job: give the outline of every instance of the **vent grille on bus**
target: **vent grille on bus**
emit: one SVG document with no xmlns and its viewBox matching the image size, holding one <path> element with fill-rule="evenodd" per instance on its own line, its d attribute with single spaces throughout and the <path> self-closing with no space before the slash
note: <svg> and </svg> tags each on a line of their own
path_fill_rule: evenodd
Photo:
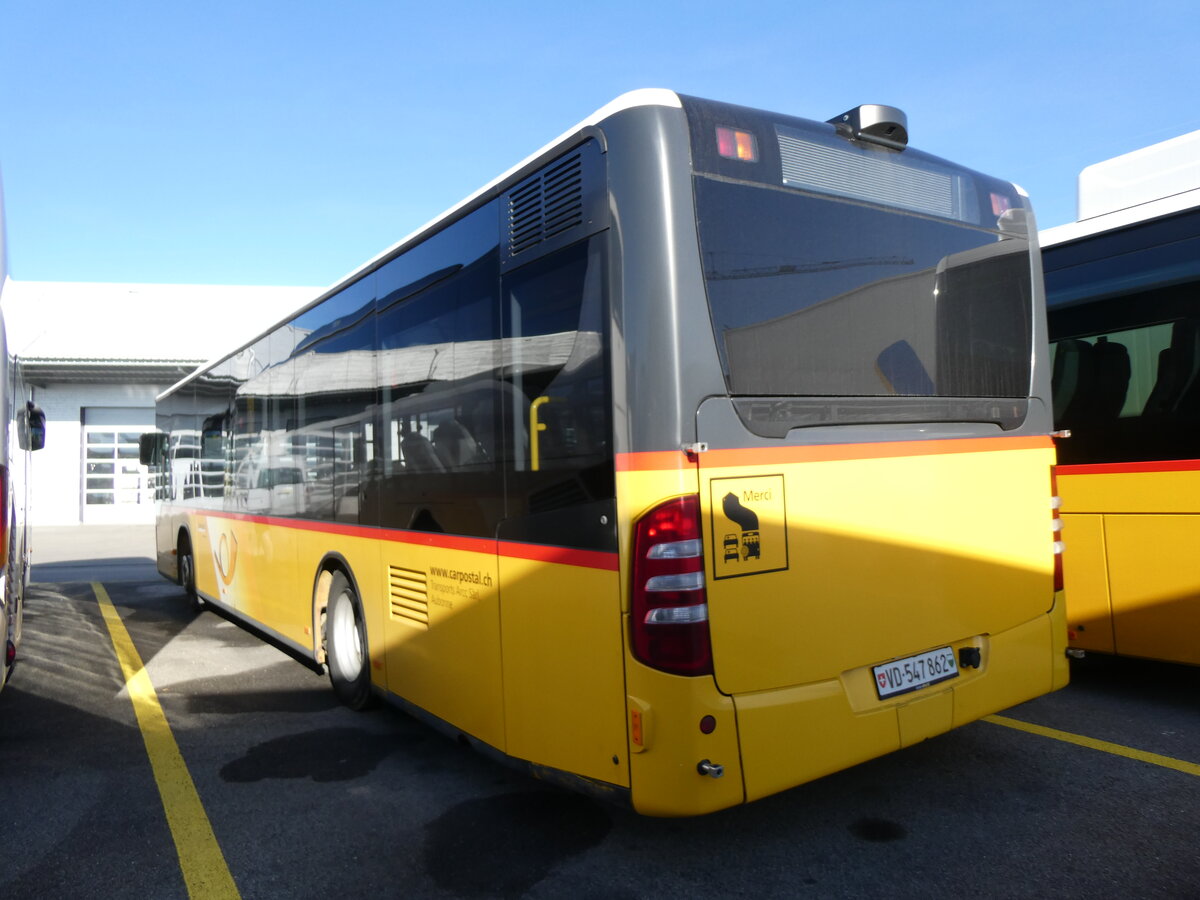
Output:
<svg viewBox="0 0 1200 900">
<path fill-rule="evenodd" d="M 393 619 L 403 620 L 424 630 L 428 628 L 429 617 L 428 596 L 428 580 L 425 572 L 389 565 L 390 606 Z"/>
<path fill-rule="evenodd" d="M 576 152 L 543 171 L 509 194 L 509 251 L 513 256 L 584 223 L 582 153 Z"/>
<path fill-rule="evenodd" d="M 839 147 L 830 147 L 808 138 L 799 132 L 777 126 L 784 184 L 836 195 L 880 203 L 948 218 L 963 219 L 957 180 L 950 174 L 921 169 L 909 164 L 899 153 L 849 150 Z"/>
</svg>

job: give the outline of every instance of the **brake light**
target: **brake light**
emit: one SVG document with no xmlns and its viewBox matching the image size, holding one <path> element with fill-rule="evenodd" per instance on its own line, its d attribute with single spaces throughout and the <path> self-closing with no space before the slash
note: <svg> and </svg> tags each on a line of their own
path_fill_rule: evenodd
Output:
<svg viewBox="0 0 1200 900">
<path fill-rule="evenodd" d="M 755 163 L 758 159 L 757 141 L 752 133 L 725 127 L 716 127 L 718 153 L 721 157 Z"/>
<path fill-rule="evenodd" d="M 1063 553 L 1065 545 L 1062 539 L 1063 524 L 1060 513 L 1062 502 L 1057 489 L 1056 473 L 1051 469 L 1051 484 L 1052 496 L 1051 500 L 1054 565 L 1054 588 L 1056 592 L 1063 590 L 1064 583 L 1063 574 Z"/>
<path fill-rule="evenodd" d="M 660 504 L 635 522 L 631 622 L 632 649 L 636 658 L 651 667 L 674 674 L 693 676 L 713 673 L 698 495 L 688 495 Z"/>
</svg>

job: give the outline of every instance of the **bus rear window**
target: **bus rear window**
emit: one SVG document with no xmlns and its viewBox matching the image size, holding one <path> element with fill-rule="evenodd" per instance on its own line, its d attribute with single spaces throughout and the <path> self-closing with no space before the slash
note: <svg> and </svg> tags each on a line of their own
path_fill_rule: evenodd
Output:
<svg viewBox="0 0 1200 900">
<path fill-rule="evenodd" d="M 736 398 L 776 398 L 782 402 L 738 404 L 744 418 L 771 420 L 770 434 L 798 426 L 849 422 L 990 421 L 1009 429 L 1022 421 L 1029 390 L 1032 325 L 1029 247 L 1025 239 L 912 212 L 776 187 L 697 175 L 695 181 L 701 248 L 711 314 L 730 393 Z"/>
</svg>

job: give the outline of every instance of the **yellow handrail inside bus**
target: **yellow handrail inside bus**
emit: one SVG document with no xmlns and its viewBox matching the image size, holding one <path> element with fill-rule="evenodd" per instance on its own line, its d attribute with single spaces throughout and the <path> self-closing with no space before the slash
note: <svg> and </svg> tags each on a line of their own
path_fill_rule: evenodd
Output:
<svg viewBox="0 0 1200 900">
<path fill-rule="evenodd" d="M 531 471 L 539 471 L 540 465 L 540 448 L 539 433 L 547 429 L 547 425 L 538 420 L 538 410 L 541 405 L 559 399 L 544 395 L 533 400 L 530 405 L 529 416 L 530 446 L 530 459 Z"/>
</svg>

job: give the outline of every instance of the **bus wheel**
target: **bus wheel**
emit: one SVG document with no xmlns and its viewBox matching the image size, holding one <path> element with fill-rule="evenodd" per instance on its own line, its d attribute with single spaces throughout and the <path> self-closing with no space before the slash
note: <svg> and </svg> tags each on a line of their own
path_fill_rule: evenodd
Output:
<svg viewBox="0 0 1200 900">
<path fill-rule="evenodd" d="M 346 706 L 358 710 L 370 706 L 371 688 L 367 648 L 361 612 L 354 590 L 346 576 L 340 572 L 335 572 L 330 585 L 328 612 L 326 618 L 326 652 L 331 684 L 338 699 Z"/>
<path fill-rule="evenodd" d="M 177 552 L 179 579 L 179 584 L 183 587 L 190 607 L 197 612 L 202 611 L 205 605 L 203 600 L 199 597 L 195 584 L 195 562 L 188 537 L 184 536 L 180 540 Z"/>
</svg>

